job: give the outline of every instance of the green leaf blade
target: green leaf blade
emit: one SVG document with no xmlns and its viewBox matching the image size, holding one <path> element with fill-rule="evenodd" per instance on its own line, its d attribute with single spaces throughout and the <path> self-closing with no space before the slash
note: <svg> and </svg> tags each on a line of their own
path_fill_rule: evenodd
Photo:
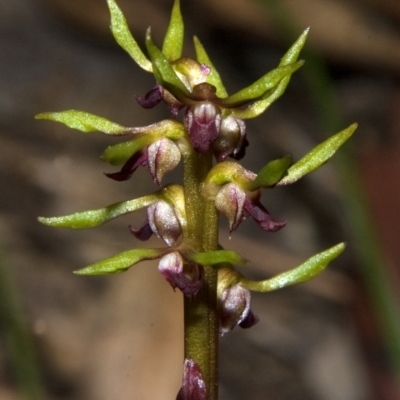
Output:
<svg viewBox="0 0 400 400">
<path fill-rule="evenodd" d="M 314 171 L 328 161 L 336 152 L 352 135 L 357 128 L 357 124 L 355 123 L 344 130 L 332 136 L 320 144 L 318 145 L 297 162 L 288 169 L 288 174 L 276 185 L 283 185 L 292 184 L 304 176 Z"/>
</svg>

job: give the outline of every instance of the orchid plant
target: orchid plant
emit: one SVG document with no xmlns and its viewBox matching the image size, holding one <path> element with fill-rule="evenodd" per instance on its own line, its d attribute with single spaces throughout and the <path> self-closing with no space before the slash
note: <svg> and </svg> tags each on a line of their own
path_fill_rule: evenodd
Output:
<svg viewBox="0 0 400 400">
<path fill-rule="evenodd" d="M 83 132 L 97 131 L 109 135 L 127 137 L 126 141 L 107 148 L 102 155 L 103 160 L 113 165 L 122 165 L 119 171 L 107 174 L 109 178 L 119 181 L 128 180 L 139 166 L 147 167 L 158 189 L 154 193 L 132 200 L 119 202 L 101 209 L 79 212 L 71 215 L 38 219 L 45 225 L 78 229 L 95 227 L 117 217 L 147 207 L 147 218 L 139 228 L 129 227 L 132 235 L 144 242 L 154 234 L 166 244 L 163 248 L 134 248 L 88 266 L 75 272 L 79 275 L 114 274 L 125 271 L 141 261 L 158 259 L 158 269 L 174 290 L 178 289 L 184 294 L 184 362 L 182 386 L 176 400 L 216 400 L 218 396 L 218 339 L 236 326 L 248 328 L 257 323 L 258 319 L 251 309 L 249 292 L 268 292 L 308 280 L 318 274 L 345 249 L 345 243 L 340 243 L 310 258 L 298 267 L 263 281 L 248 280 L 235 267 L 245 265 L 247 260 L 234 251 L 223 249 L 219 242 L 218 214 L 223 214 L 227 218 L 231 233 L 250 215 L 264 231 L 275 232 L 283 228 L 287 222 L 273 218 L 260 201 L 262 190 L 291 184 L 323 165 L 354 132 L 356 123 L 321 143 L 297 162 L 292 163 L 290 155 L 268 162 L 257 174 L 247 170 L 236 161 L 243 157 L 248 143 L 245 121 L 260 115 L 283 94 L 293 73 L 303 65 L 298 56 L 305 43 L 309 29 L 304 31 L 283 57 L 278 66 L 247 87 L 231 95 L 227 93 L 219 74 L 198 38 L 194 37 L 195 59 L 182 57 L 184 30 L 179 1 L 175 0 L 169 25 L 161 49 L 152 41 L 151 28 L 147 30 L 145 42 L 148 56 L 144 54 L 131 34 L 124 15 L 114 0 L 107 0 L 111 16 L 111 30 L 117 42 L 143 70 L 153 73 L 156 84 L 144 97 L 136 96 L 136 100 L 145 110 L 163 102 L 170 110 L 172 118 L 143 127 L 125 127 L 87 112 L 72 110 L 39 114 L 35 118 L 56 121 Z M 162 186 L 163 176 L 183 161 L 183 183 Z"/>
</svg>

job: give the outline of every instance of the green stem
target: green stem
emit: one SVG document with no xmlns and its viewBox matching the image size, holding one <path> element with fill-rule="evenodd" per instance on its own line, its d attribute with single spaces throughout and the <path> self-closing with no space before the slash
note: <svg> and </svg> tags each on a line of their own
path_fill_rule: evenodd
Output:
<svg viewBox="0 0 400 400">
<path fill-rule="evenodd" d="M 208 400 L 217 400 L 218 394 L 218 330 L 217 307 L 217 271 L 209 266 L 204 266 L 204 284 L 193 299 L 184 296 L 184 329 L 185 343 L 184 348 L 185 358 L 191 358 L 199 365 L 207 390 Z M 191 153 L 184 158 L 184 185 L 188 230 L 187 238 L 197 251 L 209 251 L 218 249 L 218 216 L 213 201 L 208 201 L 201 195 L 201 185 L 212 165 L 212 154 L 199 155 L 195 153 Z"/>
</svg>

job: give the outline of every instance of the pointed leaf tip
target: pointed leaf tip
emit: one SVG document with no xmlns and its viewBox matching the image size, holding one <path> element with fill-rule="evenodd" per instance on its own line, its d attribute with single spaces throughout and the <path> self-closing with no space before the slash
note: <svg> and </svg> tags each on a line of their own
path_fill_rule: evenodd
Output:
<svg viewBox="0 0 400 400">
<path fill-rule="evenodd" d="M 152 72 L 152 64 L 147 58 L 138 45 L 136 41 L 133 37 L 129 29 L 128 24 L 124 15 L 114 0 L 107 0 L 108 5 L 111 17 L 111 26 L 110 24 L 111 31 L 116 41 L 131 57 L 140 67 L 148 72 Z"/>
<path fill-rule="evenodd" d="M 176 60 L 182 56 L 183 45 L 184 37 L 184 25 L 180 9 L 180 0 L 175 0 L 173 7 L 169 24 L 162 48 L 162 52 L 170 62 Z"/>
</svg>

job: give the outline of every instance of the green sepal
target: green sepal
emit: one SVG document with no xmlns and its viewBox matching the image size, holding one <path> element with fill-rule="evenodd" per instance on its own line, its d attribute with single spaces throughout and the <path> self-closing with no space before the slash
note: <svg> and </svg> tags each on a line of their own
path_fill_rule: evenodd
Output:
<svg viewBox="0 0 400 400">
<path fill-rule="evenodd" d="M 282 180 L 277 183 L 277 185 L 287 185 L 295 182 L 307 174 L 311 173 L 329 160 L 335 153 L 352 135 L 357 127 L 356 122 L 344 130 L 332 136 L 314 148 L 301 159 L 289 168 L 286 176 Z"/>
<path fill-rule="evenodd" d="M 291 76 L 290 75 L 283 78 L 272 92 L 265 95 L 264 98 L 253 103 L 244 109 L 233 109 L 229 114 L 240 119 L 247 119 L 254 118 L 264 113 L 269 106 L 279 98 L 281 97 L 289 83 Z M 285 54 L 282 58 L 278 66 L 283 66 L 291 64 L 297 61 L 299 55 L 305 43 L 310 28 L 307 28 Z"/>
<path fill-rule="evenodd" d="M 114 165 L 118 165 L 125 162 L 134 154 L 158 140 L 165 138 L 173 140 L 177 140 L 185 135 L 185 129 L 182 123 L 174 120 L 165 120 L 148 126 L 136 128 L 130 128 L 129 133 L 133 134 L 134 138 L 126 142 L 120 143 L 106 148 L 101 157 L 102 160 Z"/>
<path fill-rule="evenodd" d="M 144 196 L 134 200 L 118 202 L 104 208 L 93 210 L 82 211 L 67 216 L 53 217 L 48 218 L 44 217 L 39 217 L 38 220 L 43 224 L 54 227 L 60 227 L 76 229 L 82 229 L 95 227 L 117 217 L 140 209 L 148 206 L 161 199 L 160 193 L 157 192 L 150 195 Z"/>
<path fill-rule="evenodd" d="M 123 272 L 139 262 L 147 260 L 152 260 L 160 257 L 165 254 L 165 249 L 136 249 L 132 250 L 129 250 L 118 254 L 112 257 L 99 261 L 84 268 L 73 272 L 78 275 L 97 275 L 114 274 Z"/>
<path fill-rule="evenodd" d="M 233 264 L 233 265 L 242 266 L 246 264 L 247 260 L 234 251 L 224 250 L 215 250 L 217 251 L 200 252 L 192 254 L 188 258 L 192 261 L 201 265 L 214 266 L 220 264 L 226 265 L 226 263 Z"/>
<path fill-rule="evenodd" d="M 210 59 L 204 47 L 195 35 L 193 39 L 194 41 L 194 46 L 195 48 L 197 61 L 200 63 L 205 64 L 211 69 L 210 73 L 207 77 L 207 82 L 212 85 L 216 88 L 216 93 L 219 98 L 227 98 L 228 94 L 222 82 L 220 75 Z"/>
<path fill-rule="evenodd" d="M 237 162 L 233 161 L 223 161 L 213 166 L 209 172 L 205 179 L 205 184 L 215 184 L 219 186 L 232 182 L 236 183 L 243 188 L 247 188 L 248 186 L 252 184 L 252 178 L 254 178 L 254 174 L 246 169 Z"/>
<path fill-rule="evenodd" d="M 174 95 L 179 100 L 187 104 L 191 95 L 190 93 L 184 84 L 179 78 L 172 66 L 166 57 L 154 43 L 151 38 L 151 30 L 149 27 L 146 33 L 146 46 L 152 62 L 154 75 L 158 83 L 165 89 Z"/>
<path fill-rule="evenodd" d="M 175 0 L 174 3 L 168 28 L 167 27 L 167 32 L 163 43 L 162 52 L 166 57 L 170 61 L 174 61 L 182 56 L 184 36 L 184 25 L 180 9 L 180 0 Z"/>
<path fill-rule="evenodd" d="M 110 11 L 111 19 L 111 26 L 110 24 L 111 31 L 116 41 L 130 56 L 141 68 L 149 72 L 153 71 L 152 65 L 140 48 L 136 41 L 133 37 L 129 29 L 128 24 L 121 10 L 118 6 L 114 0 L 107 0 L 108 6 Z"/>
<path fill-rule="evenodd" d="M 65 110 L 67 111 L 55 112 L 47 112 L 36 115 L 34 119 L 44 119 L 62 123 L 69 127 L 69 128 L 76 129 L 83 132 L 92 132 L 97 131 L 111 135 L 124 135 L 128 133 L 129 129 L 118 124 L 110 121 L 102 117 L 91 114 L 83 111 L 71 110 Z"/>
<path fill-rule="evenodd" d="M 245 278 L 240 278 L 240 284 L 244 287 L 252 291 L 259 292 L 267 292 L 279 289 L 288 286 L 308 281 L 323 271 L 328 265 L 328 264 L 342 253 L 346 247 L 345 243 L 340 243 L 335 246 L 315 255 L 296 268 L 282 273 L 270 279 L 263 281 L 252 281 Z"/>
<path fill-rule="evenodd" d="M 249 86 L 230 96 L 224 99 L 221 104 L 225 107 L 234 107 L 242 105 L 247 102 L 258 99 L 264 95 L 268 91 L 273 88 L 285 77 L 292 74 L 304 64 L 304 61 L 299 61 L 292 64 L 278 67 L 269 72 Z"/>
<path fill-rule="evenodd" d="M 250 191 L 254 191 L 261 187 L 272 187 L 278 183 L 287 172 L 288 169 L 291 162 L 291 155 L 287 155 L 280 159 L 274 160 L 270 162 L 263 167 L 258 174 L 256 178 L 251 184 Z"/>
</svg>

